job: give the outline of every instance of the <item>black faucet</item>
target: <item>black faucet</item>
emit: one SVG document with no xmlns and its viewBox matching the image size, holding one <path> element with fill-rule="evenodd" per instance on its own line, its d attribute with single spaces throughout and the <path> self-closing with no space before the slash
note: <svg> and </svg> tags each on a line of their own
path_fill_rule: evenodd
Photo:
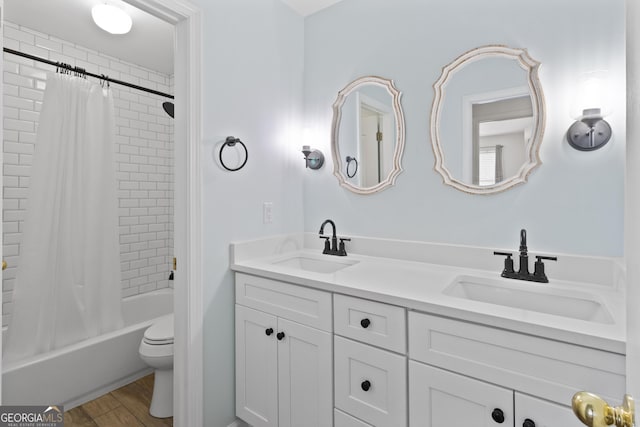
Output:
<svg viewBox="0 0 640 427">
<path fill-rule="evenodd" d="M 494 251 L 494 255 L 506 256 L 504 263 L 504 268 L 501 275 L 502 277 L 537 282 L 544 283 L 548 283 L 549 281 L 546 275 L 543 260 L 557 261 L 557 257 L 545 256 L 536 256 L 536 261 L 534 265 L 534 273 L 530 274 L 528 267 L 528 259 L 527 236 L 526 230 L 522 229 L 520 233 L 519 262 L 519 268 L 517 272 L 514 269 L 514 265 L 511 253 L 500 252 Z"/>
<path fill-rule="evenodd" d="M 518 275 L 522 277 L 526 277 L 530 274 L 528 270 L 528 258 L 527 237 L 526 230 L 522 229 L 520 232 L 519 263 L 519 268 Z"/>
<path fill-rule="evenodd" d="M 335 224 L 331 219 L 327 219 L 322 223 L 319 231 L 320 237 L 325 239 L 323 254 L 333 255 L 340 256 L 347 256 L 344 241 L 350 241 L 350 238 L 340 238 L 340 243 L 338 247 L 338 239 L 336 233 L 336 228 Z M 324 236 L 324 227 L 329 223 L 332 227 L 332 237 Z M 331 243 L 328 241 L 331 237 Z"/>
</svg>

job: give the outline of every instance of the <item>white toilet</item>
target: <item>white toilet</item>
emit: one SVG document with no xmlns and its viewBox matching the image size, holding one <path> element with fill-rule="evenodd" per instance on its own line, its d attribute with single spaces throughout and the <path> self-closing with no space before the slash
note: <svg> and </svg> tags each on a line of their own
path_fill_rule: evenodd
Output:
<svg viewBox="0 0 640 427">
<path fill-rule="evenodd" d="M 145 332 L 139 348 L 139 353 L 142 360 L 155 370 L 154 388 L 149 412 L 153 416 L 159 418 L 164 418 L 173 416 L 173 366 L 174 344 L 174 315 L 170 314 L 159 318 Z"/>
</svg>

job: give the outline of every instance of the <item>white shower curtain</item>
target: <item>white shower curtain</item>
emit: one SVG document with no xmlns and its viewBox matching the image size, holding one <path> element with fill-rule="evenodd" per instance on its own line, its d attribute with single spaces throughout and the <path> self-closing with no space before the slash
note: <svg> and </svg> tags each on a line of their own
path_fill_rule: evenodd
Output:
<svg viewBox="0 0 640 427">
<path fill-rule="evenodd" d="M 14 289 L 12 314 L 4 360 L 10 362 L 65 346 L 122 327 L 120 270 L 114 149 L 114 107 L 109 90 L 80 77 L 52 73 L 48 75 L 34 153 L 27 210 L 23 228 L 23 238 Z"/>
</svg>

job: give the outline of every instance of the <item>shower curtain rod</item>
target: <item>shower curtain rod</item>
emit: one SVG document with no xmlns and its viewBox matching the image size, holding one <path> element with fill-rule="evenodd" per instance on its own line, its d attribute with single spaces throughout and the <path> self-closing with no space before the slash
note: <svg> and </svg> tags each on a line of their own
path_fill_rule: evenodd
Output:
<svg viewBox="0 0 640 427">
<path fill-rule="evenodd" d="M 55 66 L 59 68 L 64 68 L 73 71 L 79 72 L 85 75 L 100 79 L 104 81 L 121 85 L 146 92 L 169 98 L 174 100 L 174 96 L 169 94 L 158 91 L 130 83 L 108 77 L 108 76 L 91 73 L 77 67 L 73 67 L 67 64 L 52 61 L 32 55 L 8 48 L 4 47 L 3 50 L 5 52 L 40 62 Z"/>
</svg>

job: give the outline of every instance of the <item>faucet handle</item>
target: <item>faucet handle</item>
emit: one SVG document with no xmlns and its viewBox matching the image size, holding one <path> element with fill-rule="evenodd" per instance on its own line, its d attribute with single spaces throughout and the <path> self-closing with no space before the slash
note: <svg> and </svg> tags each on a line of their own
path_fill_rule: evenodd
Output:
<svg viewBox="0 0 640 427">
<path fill-rule="evenodd" d="M 498 255 L 510 257 L 514 255 L 511 253 L 504 252 L 494 251 L 494 255 Z"/>
<path fill-rule="evenodd" d="M 325 239 L 324 246 L 323 254 L 328 254 L 331 252 L 330 241 L 329 243 L 330 236 L 328 236 L 320 235 L 319 238 L 324 239 Z"/>
<path fill-rule="evenodd" d="M 504 268 L 502 274 L 503 277 L 507 277 L 510 275 L 514 274 L 514 266 L 512 256 L 514 255 L 511 253 L 494 251 L 494 255 L 498 255 L 506 257 L 504 261 Z"/>
<path fill-rule="evenodd" d="M 351 241 L 351 238 L 339 238 L 340 241 L 338 253 L 339 256 L 345 256 L 347 255 L 345 247 L 344 241 Z"/>
<path fill-rule="evenodd" d="M 536 256 L 536 261 L 534 265 L 534 273 L 533 275 L 536 281 L 543 283 L 548 283 L 548 277 L 546 276 L 544 264 L 542 261 L 543 260 L 557 261 L 557 257 L 553 256 Z"/>
</svg>

